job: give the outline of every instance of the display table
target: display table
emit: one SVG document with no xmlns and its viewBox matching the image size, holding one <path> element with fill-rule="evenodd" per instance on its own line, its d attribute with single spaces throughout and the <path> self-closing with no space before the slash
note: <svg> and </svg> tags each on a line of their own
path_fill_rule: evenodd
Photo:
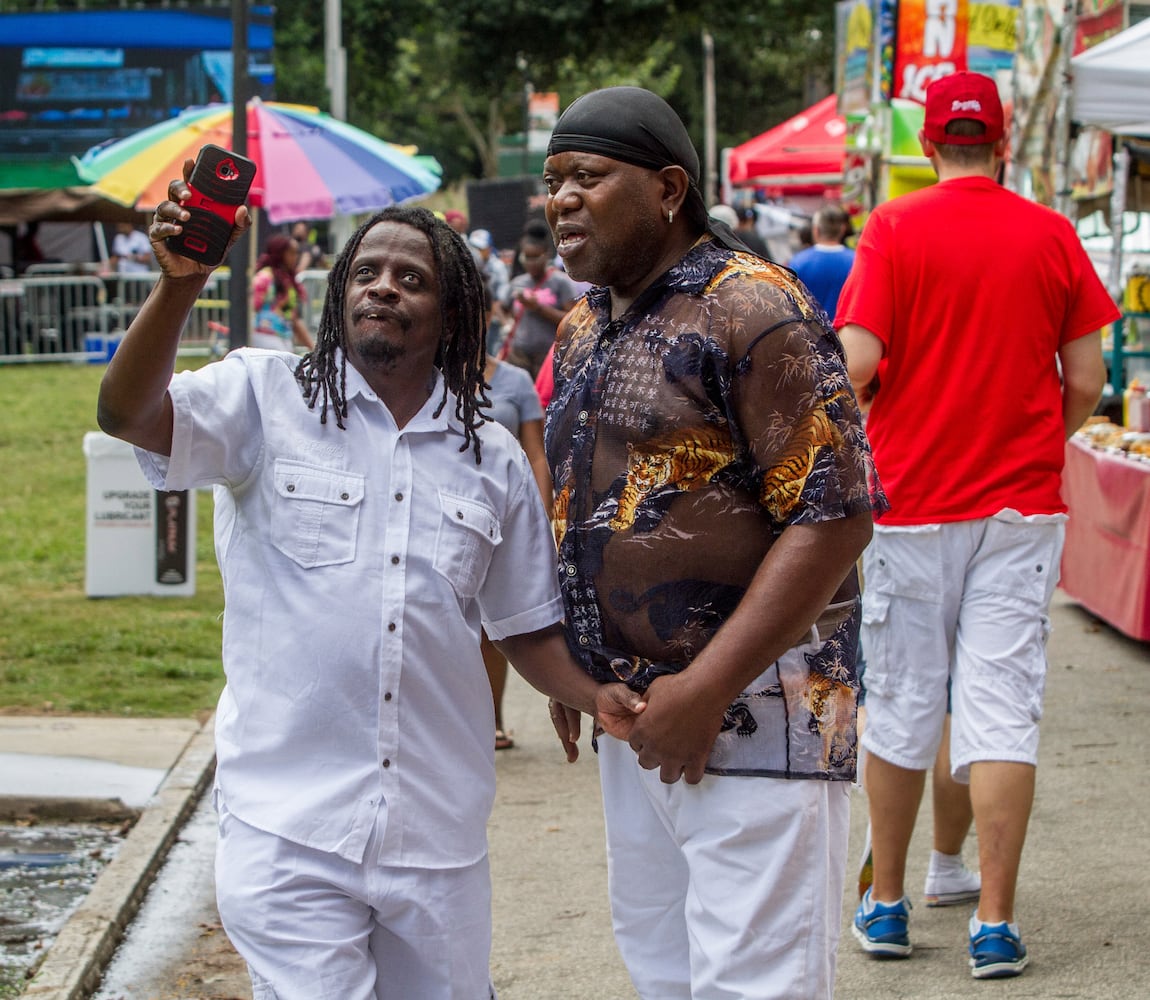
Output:
<svg viewBox="0 0 1150 1000">
<path fill-rule="evenodd" d="M 1120 631 L 1136 639 L 1150 640 L 1150 464 L 1090 447 L 1089 443 L 1073 438 L 1067 443 L 1062 494 L 1070 512 L 1061 567 L 1061 587 L 1071 598 Z"/>
</svg>

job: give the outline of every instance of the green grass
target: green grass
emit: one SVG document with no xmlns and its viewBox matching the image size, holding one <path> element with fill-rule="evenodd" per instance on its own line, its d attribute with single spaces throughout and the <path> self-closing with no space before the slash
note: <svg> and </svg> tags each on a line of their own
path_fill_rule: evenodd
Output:
<svg viewBox="0 0 1150 1000">
<path fill-rule="evenodd" d="M 220 651 L 222 588 L 212 546 L 210 492 L 197 492 L 196 593 L 191 597 L 148 597 L 87 598 L 85 592 L 86 500 L 87 462 L 81 446 L 85 432 L 96 430 L 95 403 L 103 365 L 0 365 L 0 398 L 4 399 L 0 427 L 0 468 L 5 473 L 0 504 L 0 712 L 39 712 L 180 717 L 202 716 L 212 709 L 223 685 Z"/>
</svg>

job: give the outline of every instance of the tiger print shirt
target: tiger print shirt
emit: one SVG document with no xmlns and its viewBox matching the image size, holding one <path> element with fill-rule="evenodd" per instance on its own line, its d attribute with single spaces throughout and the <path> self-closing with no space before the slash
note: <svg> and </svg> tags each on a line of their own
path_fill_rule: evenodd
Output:
<svg viewBox="0 0 1150 1000">
<path fill-rule="evenodd" d="M 555 359 L 555 393 L 547 413 L 546 446 L 556 488 L 555 515 L 568 644 L 583 668 L 600 682 L 622 680 L 641 692 L 659 675 L 683 670 L 737 606 L 771 544 L 787 526 L 842 518 L 885 507 L 839 343 L 819 306 L 789 270 L 748 254 L 732 252 L 705 236 L 620 317 L 611 321 L 608 289 L 592 288 L 561 325 Z M 760 678 L 730 707 L 707 768 L 712 772 L 852 780 L 856 756 L 858 580 L 852 570 L 818 623 L 818 641 L 764 666 Z"/>
</svg>

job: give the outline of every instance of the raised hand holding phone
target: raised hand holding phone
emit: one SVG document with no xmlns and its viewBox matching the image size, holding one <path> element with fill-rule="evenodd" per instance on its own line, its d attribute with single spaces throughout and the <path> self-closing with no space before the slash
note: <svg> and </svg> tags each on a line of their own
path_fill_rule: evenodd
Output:
<svg viewBox="0 0 1150 1000">
<path fill-rule="evenodd" d="M 258 170 L 254 162 L 220 146 L 209 144 L 201 148 L 188 181 L 191 197 L 181 205 L 191 216 L 182 226 L 182 232 L 165 240 L 169 248 L 182 256 L 213 267 L 221 263 L 227 251 L 238 209 L 244 203 Z"/>
</svg>

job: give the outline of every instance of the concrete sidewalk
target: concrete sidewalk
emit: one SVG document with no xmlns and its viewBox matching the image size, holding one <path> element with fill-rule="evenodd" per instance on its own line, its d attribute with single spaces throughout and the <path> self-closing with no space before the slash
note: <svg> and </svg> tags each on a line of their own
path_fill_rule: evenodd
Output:
<svg viewBox="0 0 1150 1000">
<path fill-rule="evenodd" d="M 929 803 L 924 803 L 910 856 L 908 890 L 916 903 L 910 926 L 916 954 L 905 962 L 879 962 L 863 956 L 848 932 L 854 907 L 853 876 L 865 829 L 866 807 L 862 793 L 854 793 L 850 856 L 836 997 L 840 1000 L 886 997 L 943 1000 L 995 993 L 995 997 L 1142 1000 L 1150 995 L 1150 870 L 1142 863 L 1150 840 L 1150 777 L 1144 764 L 1144 736 L 1150 717 L 1150 645 L 1125 639 L 1058 593 L 1055 600 L 1037 794 L 1020 880 L 1017 917 L 1032 956 L 1031 967 L 1019 979 L 980 984 L 969 977 L 965 954 L 968 908 L 927 909 L 919 897 L 930 845 Z M 505 700 L 505 717 L 518 745 L 497 755 L 498 793 L 490 830 L 495 916 L 492 974 L 502 1000 L 547 1000 L 560 997 L 632 1000 L 635 996 L 612 942 L 606 899 L 603 831 L 596 770 L 591 753 L 574 766 L 565 765 L 550 731 L 544 699 L 513 675 Z M 61 933 L 25 996 L 77 1000 L 88 995 L 168 848 L 211 777 L 211 734 L 186 721 L 0 718 L 0 754 L 106 757 L 122 766 L 153 768 L 166 776 L 115 862 L 101 876 L 92 894 Z M 5 760 L 0 797 L 12 769 Z M 125 993 L 139 1000 L 164 993 Z M 966 856 L 977 863 L 973 837 Z M 189 921 L 187 937 L 196 937 L 196 924 Z"/>
<path fill-rule="evenodd" d="M 133 814 L 145 806 L 191 739 L 202 727 L 191 719 L 137 719 L 35 715 L 31 716 L 0 716 L 0 819 L 49 812 L 70 817 L 85 816 L 102 817 L 115 810 Z"/>
</svg>

